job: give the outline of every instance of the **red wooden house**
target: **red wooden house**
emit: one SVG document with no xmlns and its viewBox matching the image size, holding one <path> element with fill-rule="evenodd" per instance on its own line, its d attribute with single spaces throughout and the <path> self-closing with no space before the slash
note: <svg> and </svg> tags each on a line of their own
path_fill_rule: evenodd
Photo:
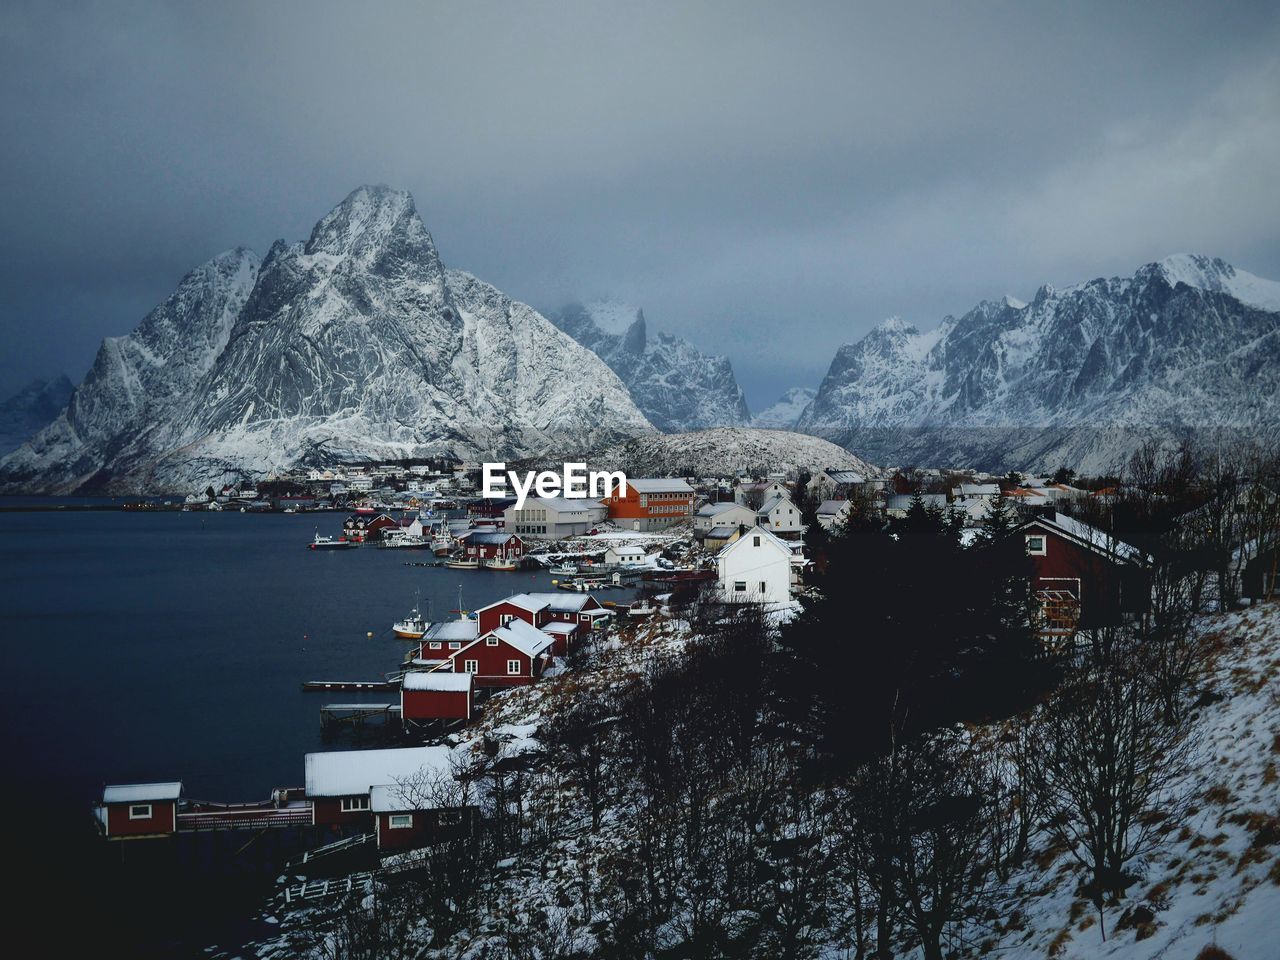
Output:
<svg viewBox="0 0 1280 960">
<path fill-rule="evenodd" d="M 1032 588 L 1040 607 L 1042 632 L 1049 634 L 1069 634 L 1078 629 L 1087 629 L 1120 624 L 1127 616 L 1145 612 L 1149 599 L 1149 583 L 1147 573 L 1151 558 L 1139 549 L 1087 524 L 1061 513 L 1050 516 L 1038 516 L 1019 526 L 1017 535 L 1022 536 L 1035 569 Z"/>
<path fill-rule="evenodd" d="M 516 534 L 503 532 L 474 530 L 457 537 L 467 557 L 483 560 L 490 559 L 518 559 L 523 556 L 524 550 L 523 540 Z"/>
<path fill-rule="evenodd" d="M 421 641 L 420 658 L 427 660 L 446 659 L 454 651 L 460 650 L 464 646 L 476 639 L 479 633 L 477 620 L 468 618 L 459 619 L 434 623 L 429 626 Z"/>
<path fill-rule="evenodd" d="M 551 651 L 555 638 L 520 619 L 513 619 L 508 623 L 482 635 L 471 643 L 451 655 L 454 672 L 474 674 L 476 687 L 508 687 L 532 684 L 541 675 L 551 659 Z"/>
<path fill-rule="evenodd" d="M 408 726 L 426 721 L 471 720 L 473 713 L 474 677 L 465 673 L 453 673 L 436 670 L 432 671 L 412 671 L 405 674 L 401 686 L 401 720 Z"/>
<path fill-rule="evenodd" d="M 177 829 L 177 810 L 182 791 L 181 782 L 166 782 L 118 785 L 104 787 L 102 804 L 98 808 L 99 825 L 106 839 L 131 839 L 172 835 Z"/>
<path fill-rule="evenodd" d="M 305 792 L 312 805 L 312 823 L 318 825 L 372 829 L 373 823 L 370 794 L 374 786 L 386 784 L 410 785 L 427 783 L 451 775 L 450 748 L 442 746 L 419 747 L 312 753 L 305 756 Z"/>
<path fill-rule="evenodd" d="M 515 595 L 480 608 L 476 612 L 479 634 L 483 635 L 514 620 L 521 620 L 535 627 L 541 628 L 549 619 L 549 604 L 543 595 L 521 594 Z"/>
<path fill-rule="evenodd" d="M 373 786 L 371 793 L 371 809 L 375 819 L 376 844 L 379 850 L 392 851 L 415 849 L 436 842 L 466 829 L 475 812 L 473 807 L 455 805 L 460 798 L 454 790 L 437 791 L 412 789 L 406 790 L 395 784 Z"/>
</svg>

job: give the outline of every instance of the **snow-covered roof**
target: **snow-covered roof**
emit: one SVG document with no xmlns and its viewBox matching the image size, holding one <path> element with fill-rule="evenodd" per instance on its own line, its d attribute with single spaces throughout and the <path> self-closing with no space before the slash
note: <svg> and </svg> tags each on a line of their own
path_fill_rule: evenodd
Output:
<svg viewBox="0 0 1280 960">
<path fill-rule="evenodd" d="M 822 502 L 817 509 L 816 514 L 822 516 L 832 516 L 839 515 L 849 510 L 850 506 L 850 501 L 846 500 L 828 500 Z"/>
<path fill-rule="evenodd" d="M 156 782 L 105 786 L 103 793 L 103 802 L 108 804 L 123 803 L 138 803 L 154 801 L 173 801 L 179 799 L 184 785 L 180 782 Z"/>
<path fill-rule="evenodd" d="M 692 487 L 682 478 L 628 478 L 628 484 L 638 493 L 664 493 L 668 492 L 693 493 Z"/>
<path fill-rule="evenodd" d="M 706 532 L 706 539 L 727 539 L 735 533 L 739 528 L 736 526 L 718 526 Z"/>
<path fill-rule="evenodd" d="M 578 631 L 578 623 L 570 623 L 553 621 L 543 625 L 540 629 L 546 633 L 556 635 L 567 635 Z"/>
<path fill-rule="evenodd" d="M 1072 538 L 1087 544 L 1100 551 L 1107 552 L 1127 561 L 1136 562 L 1148 562 L 1151 558 L 1136 547 L 1118 539 L 1112 535 L 1082 522 L 1061 512 L 1056 512 L 1052 518 L 1038 517 L 1028 522 L 1028 526 L 1040 523 L 1055 526 Z"/>
<path fill-rule="evenodd" d="M 543 602 L 547 608 L 555 612 L 580 612 L 586 604 L 596 600 L 589 594 L 572 594 L 562 591 L 555 593 L 535 593 L 526 595 L 534 600 Z"/>
<path fill-rule="evenodd" d="M 518 593 L 478 609 L 477 613 L 502 604 L 509 604 L 532 613 L 536 613 L 548 607 L 549 603 L 543 595 L 524 593 Z"/>
<path fill-rule="evenodd" d="M 776 508 L 781 505 L 790 505 L 794 507 L 789 497 L 782 494 L 776 494 L 767 500 L 760 508 L 758 512 L 763 514 L 772 512 Z"/>
<path fill-rule="evenodd" d="M 824 471 L 827 477 L 837 484 L 853 484 L 865 482 L 865 477 L 861 474 L 853 470 L 828 468 Z"/>
<path fill-rule="evenodd" d="M 512 621 L 491 631 L 492 634 L 527 656 L 535 657 L 546 651 L 553 641 L 552 637 L 522 620 L 512 620 Z"/>
<path fill-rule="evenodd" d="M 988 484 L 962 483 L 956 486 L 960 496 L 966 497 L 975 496 L 997 496 L 1001 493 L 999 485 L 994 483 Z"/>
<path fill-rule="evenodd" d="M 443 772 L 451 775 L 450 748 L 442 746 L 423 746 L 419 747 L 311 753 L 305 756 L 305 789 L 307 797 L 335 797 L 364 795 L 375 785 L 411 781 L 420 776 L 429 777 Z"/>
<path fill-rule="evenodd" d="M 427 629 L 422 640 L 438 641 L 470 640 L 475 638 L 478 634 L 478 621 L 466 618 L 432 623 Z"/>
<path fill-rule="evenodd" d="M 771 542 L 789 556 L 792 552 L 792 545 L 782 540 L 764 528 L 757 526 L 749 529 L 738 539 L 726 545 L 717 553 L 717 557 L 722 557 L 727 555 L 731 552 L 749 544 L 753 544 L 753 537 L 758 535 L 762 537 L 762 545 L 767 542 Z"/>
<path fill-rule="evenodd" d="M 599 500 L 587 498 L 570 498 L 562 496 L 555 497 L 532 497 L 527 499 L 522 509 L 526 510 L 532 507 L 537 507 L 560 513 L 566 513 L 573 512 L 584 513 L 594 508 L 597 509 L 603 506 Z"/>
<path fill-rule="evenodd" d="M 472 544 L 486 544 L 499 545 L 504 544 L 517 535 L 512 533 L 480 531 L 476 530 L 462 535 L 458 539 L 465 539 Z"/>
<path fill-rule="evenodd" d="M 618 556 L 645 556 L 646 552 L 642 547 L 636 546 L 624 546 L 609 547 L 608 550 Z"/>
<path fill-rule="evenodd" d="M 735 509 L 749 509 L 740 504 L 731 502 L 725 502 L 707 503 L 698 509 L 697 515 L 704 517 L 712 517 L 724 512 Z"/>
<path fill-rule="evenodd" d="M 473 687 L 473 675 L 466 673 L 437 671 L 412 671 L 405 674 L 402 681 L 403 690 L 410 691 L 469 692 Z"/>
</svg>

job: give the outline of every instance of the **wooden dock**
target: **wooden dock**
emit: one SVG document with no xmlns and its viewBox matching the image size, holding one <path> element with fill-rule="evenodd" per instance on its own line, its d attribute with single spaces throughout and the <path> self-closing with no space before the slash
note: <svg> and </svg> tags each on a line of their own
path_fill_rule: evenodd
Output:
<svg viewBox="0 0 1280 960">
<path fill-rule="evenodd" d="M 331 731 L 337 728 L 348 727 L 357 731 L 372 723 L 378 723 L 389 726 L 392 722 L 399 722 L 402 707 L 397 703 L 341 703 L 323 705 L 319 711 L 322 731 Z"/>
</svg>

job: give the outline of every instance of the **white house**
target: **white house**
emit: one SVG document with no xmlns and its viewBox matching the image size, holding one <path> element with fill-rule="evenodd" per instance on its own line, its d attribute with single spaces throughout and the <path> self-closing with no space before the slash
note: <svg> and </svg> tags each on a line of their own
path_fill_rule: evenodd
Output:
<svg viewBox="0 0 1280 960">
<path fill-rule="evenodd" d="M 724 599 L 733 602 L 783 603 L 790 600 L 791 592 L 793 551 L 791 546 L 767 530 L 758 526 L 752 528 L 720 550 L 716 557 L 719 588 Z"/>
<path fill-rule="evenodd" d="M 757 515 L 757 522 L 779 536 L 799 534 L 803 528 L 800 509 L 785 495 L 775 495 L 766 501 L 760 508 Z"/>
<path fill-rule="evenodd" d="M 608 516 L 608 508 L 598 500 L 558 497 L 535 497 L 527 499 L 519 510 L 514 504 L 504 511 L 505 530 L 522 535 L 558 539 L 587 533 Z"/>
<path fill-rule="evenodd" d="M 790 492 L 784 483 L 775 480 L 760 482 L 743 481 L 736 486 L 734 492 L 735 502 L 746 505 L 757 504 L 762 504 L 779 495 L 789 497 Z"/>
<path fill-rule="evenodd" d="M 825 530 L 830 531 L 838 524 L 843 523 L 848 516 L 851 508 L 851 500 L 826 500 L 818 508 L 816 512 L 818 525 Z"/>
<path fill-rule="evenodd" d="M 736 527 L 740 525 L 753 526 L 756 522 L 756 511 L 738 502 L 705 503 L 694 515 L 694 533 L 703 533 L 719 527 Z"/>
<path fill-rule="evenodd" d="M 952 489 L 952 498 L 957 499 L 975 499 L 979 498 L 993 500 L 1001 495 L 999 483 L 962 483 Z"/>
<path fill-rule="evenodd" d="M 611 546 L 604 552 L 604 563 L 609 564 L 627 566 L 638 566 L 647 563 L 647 552 L 640 546 Z"/>
</svg>

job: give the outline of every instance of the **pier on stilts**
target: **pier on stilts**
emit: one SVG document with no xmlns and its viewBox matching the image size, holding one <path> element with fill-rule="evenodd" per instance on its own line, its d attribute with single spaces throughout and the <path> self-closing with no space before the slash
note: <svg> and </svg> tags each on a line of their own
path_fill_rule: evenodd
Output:
<svg viewBox="0 0 1280 960">
<path fill-rule="evenodd" d="M 331 732 L 344 727 L 348 727 L 357 732 L 362 731 L 368 725 L 390 726 L 392 722 L 400 722 L 401 708 L 398 703 L 338 703 L 323 705 L 320 709 L 320 720 L 322 732 Z"/>
</svg>

